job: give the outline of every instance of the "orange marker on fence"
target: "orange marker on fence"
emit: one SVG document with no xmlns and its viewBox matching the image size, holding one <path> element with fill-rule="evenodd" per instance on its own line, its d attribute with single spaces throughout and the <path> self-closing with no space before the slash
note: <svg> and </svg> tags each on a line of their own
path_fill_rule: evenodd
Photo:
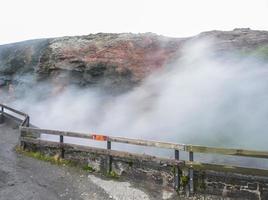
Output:
<svg viewBox="0 0 268 200">
<path fill-rule="evenodd" d="M 94 140 L 103 141 L 107 141 L 108 137 L 107 136 L 94 134 L 93 136 L 92 134 L 92 139 Z"/>
</svg>

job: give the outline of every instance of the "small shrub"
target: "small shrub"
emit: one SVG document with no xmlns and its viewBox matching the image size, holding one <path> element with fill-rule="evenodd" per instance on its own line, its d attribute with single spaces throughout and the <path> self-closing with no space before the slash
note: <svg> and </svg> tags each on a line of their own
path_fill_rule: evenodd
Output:
<svg viewBox="0 0 268 200">
<path fill-rule="evenodd" d="M 184 188 L 188 183 L 189 181 L 189 177 L 187 176 L 181 176 L 180 178 L 181 184 Z"/>
<path fill-rule="evenodd" d="M 96 170 L 92 169 L 94 168 L 89 165 L 85 165 L 82 169 L 85 171 L 90 172 L 94 172 Z"/>
<path fill-rule="evenodd" d="M 108 173 L 107 176 L 111 178 L 118 179 L 120 176 L 114 171 L 112 171 Z"/>
</svg>

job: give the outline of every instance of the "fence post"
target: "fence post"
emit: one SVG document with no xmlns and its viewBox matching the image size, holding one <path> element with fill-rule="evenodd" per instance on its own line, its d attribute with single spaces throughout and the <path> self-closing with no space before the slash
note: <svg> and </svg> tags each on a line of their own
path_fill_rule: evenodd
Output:
<svg viewBox="0 0 268 200">
<path fill-rule="evenodd" d="M 60 135 L 60 140 L 61 154 L 61 158 L 64 158 L 64 146 L 63 148 L 64 139 L 63 135 Z"/>
<path fill-rule="evenodd" d="M 107 161 L 107 173 L 109 174 L 112 170 L 112 157 L 109 155 L 108 154 Z M 110 150 L 111 150 L 111 141 L 107 140 L 107 149 Z"/>
<path fill-rule="evenodd" d="M 174 189 L 177 190 L 179 189 L 180 185 L 180 176 L 179 172 L 180 170 L 178 166 L 175 166 L 175 170 L 174 185 Z M 179 160 L 179 150 L 175 150 L 175 159 L 178 160 Z"/>
<path fill-rule="evenodd" d="M 194 177 L 192 165 L 191 164 L 189 171 L 189 188 L 190 196 L 192 196 L 194 192 L 194 179 L 193 181 Z M 191 163 L 194 159 L 193 153 L 191 150 L 189 153 L 189 161 L 191 161 Z"/>
<path fill-rule="evenodd" d="M 4 108 L 5 107 L 1 106 L 1 113 L 0 120 L 0 124 L 4 123 Z"/>
<path fill-rule="evenodd" d="M 19 142 L 20 148 L 22 148 L 22 150 L 25 150 L 25 142 L 20 139 L 24 136 L 24 131 L 21 130 L 21 127 L 18 128 L 20 129 Z"/>
<path fill-rule="evenodd" d="M 27 114 L 26 127 L 29 127 L 30 123 L 30 118 Z"/>
</svg>

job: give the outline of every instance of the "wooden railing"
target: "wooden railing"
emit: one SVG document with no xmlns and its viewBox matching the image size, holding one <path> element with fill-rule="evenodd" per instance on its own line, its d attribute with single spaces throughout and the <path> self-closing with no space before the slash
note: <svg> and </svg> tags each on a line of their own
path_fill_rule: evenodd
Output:
<svg viewBox="0 0 268 200">
<path fill-rule="evenodd" d="M 3 123 L 4 121 L 4 115 L 8 115 L 8 113 L 4 111 L 7 110 L 11 112 L 11 117 L 13 112 L 14 113 L 23 117 L 24 117 L 24 118 L 21 123 L 20 126 L 23 127 L 29 127 L 30 123 L 30 118 L 27 114 L 12 108 L 2 104 L 0 104 L 1 109 L 0 116 L 0 123 Z"/>
<path fill-rule="evenodd" d="M 194 170 L 208 170 L 253 175 L 268 176 L 268 169 L 260 169 L 226 165 L 221 165 L 206 163 L 202 163 L 194 161 L 194 153 L 217 154 L 245 157 L 259 158 L 268 159 L 268 151 L 261 151 L 241 149 L 211 147 L 194 145 L 174 143 L 145 140 L 126 138 L 95 134 L 83 133 L 64 131 L 44 129 L 29 127 L 29 116 L 19 111 L 0 104 L 2 107 L 2 114 L 4 114 L 3 108 L 18 114 L 25 116 L 25 119 L 21 125 L 20 129 L 21 133 L 21 142 L 29 142 L 39 144 L 43 144 L 52 146 L 56 146 L 62 149 L 61 155 L 64 159 L 64 148 L 72 147 L 78 150 L 89 152 L 93 152 L 108 155 L 108 161 L 111 166 L 111 157 L 129 157 L 139 159 L 159 162 L 175 166 L 175 188 L 178 189 L 180 182 L 179 172 L 181 167 L 185 167 L 189 169 L 189 183 L 190 193 L 193 193 L 194 187 L 194 178 L 193 174 Z M 112 150 L 112 142 L 151 147 L 170 149 L 174 150 L 174 159 L 163 158 L 144 154 L 136 154 L 128 152 Z M 64 137 L 70 137 L 102 141 L 107 143 L 107 149 L 86 146 L 64 143 Z M 37 135 L 46 134 L 60 136 L 60 142 L 45 141 L 33 136 L 33 134 Z M 184 151 L 189 153 L 189 161 L 184 161 L 180 160 L 179 151 Z"/>
</svg>

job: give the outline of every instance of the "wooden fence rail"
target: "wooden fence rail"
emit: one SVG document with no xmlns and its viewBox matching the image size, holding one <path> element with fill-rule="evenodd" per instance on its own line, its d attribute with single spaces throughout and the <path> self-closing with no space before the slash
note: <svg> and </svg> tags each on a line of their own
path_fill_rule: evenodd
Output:
<svg viewBox="0 0 268 200">
<path fill-rule="evenodd" d="M 127 156 L 141 159 L 158 160 L 158 161 L 176 166 L 175 171 L 175 182 L 174 187 L 177 189 L 180 183 L 179 171 L 181 166 L 187 167 L 189 170 L 189 183 L 190 193 L 194 193 L 194 181 L 193 170 L 210 170 L 255 175 L 268 176 L 268 169 L 258 169 L 226 165 L 220 165 L 205 163 L 194 162 L 194 153 L 218 154 L 236 156 L 268 159 L 268 151 L 261 151 L 241 149 L 227 148 L 211 147 L 195 145 L 173 143 L 148 140 L 144 140 L 110 136 L 93 133 L 82 133 L 66 131 L 44 129 L 29 127 L 30 123 L 30 119 L 28 115 L 7 106 L 0 104 L 2 117 L 5 114 L 3 109 L 5 109 L 25 117 L 20 126 L 21 136 L 20 138 L 21 142 L 28 142 L 53 146 L 58 145 L 61 149 L 61 156 L 64 157 L 64 148 L 70 147 L 85 151 L 102 153 L 108 155 L 108 162 L 111 161 L 111 156 Z M 142 154 L 137 154 L 121 151 L 112 150 L 112 142 L 121 143 L 151 147 L 170 149 L 174 150 L 174 159 L 168 159 Z M 107 143 L 107 149 L 64 143 L 64 137 L 70 137 L 102 141 Z M 31 137 L 33 134 L 38 135 L 45 134 L 61 136 L 59 142 L 46 141 L 36 138 Z M 189 153 L 189 161 L 181 161 L 179 155 L 179 151 L 184 151 Z"/>
<path fill-rule="evenodd" d="M 21 124 L 20 125 L 20 126 L 25 127 L 29 127 L 30 123 L 30 118 L 27 114 L 12 108 L 2 104 L 0 104 L 1 110 L 1 117 L 0 122 L 3 122 L 4 121 L 3 117 L 5 113 L 4 111 L 7 110 L 16 114 L 24 117 L 24 119 L 23 119 Z"/>
<path fill-rule="evenodd" d="M 99 134 L 91 133 L 82 133 L 66 131 L 53 130 L 25 127 L 21 127 L 21 131 L 28 133 L 35 133 L 42 134 L 42 133 L 46 134 L 73 137 L 79 138 L 96 140 L 96 136 L 101 136 L 100 140 L 113 142 L 144 146 L 155 147 L 160 148 L 171 149 L 190 152 L 199 153 L 219 154 L 226 155 L 239 156 L 259 158 L 268 158 L 268 151 L 261 151 L 251 150 L 239 149 L 225 148 L 211 147 L 194 145 L 190 145 L 174 143 L 163 142 L 148 140 L 133 139 L 121 137 L 108 136 Z"/>
</svg>

